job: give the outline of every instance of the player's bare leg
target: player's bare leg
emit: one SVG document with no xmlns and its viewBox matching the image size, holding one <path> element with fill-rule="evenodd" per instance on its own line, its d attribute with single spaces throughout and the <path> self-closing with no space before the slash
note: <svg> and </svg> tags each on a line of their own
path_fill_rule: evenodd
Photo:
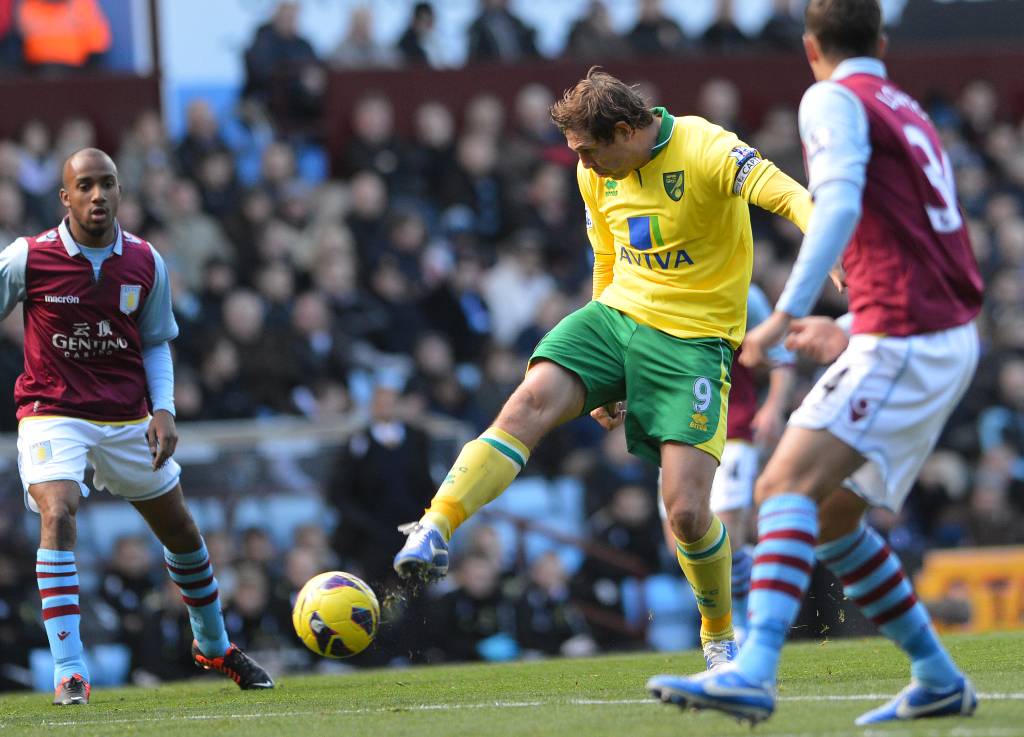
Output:
<svg viewBox="0 0 1024 737">
<path fill-rule="evenodd" d="M 820 533 L 816 556 L 842 583 L 845 597 L 854 602 L 882 633 L 907 654 L 911 661 L 912 684 L 886 704 L 863 715 L 856 721 L 858 725 L 928 716 L 973 714 L 977 701 L 973 686 L 959 671 L 938 639 L 926 609 L 916 598 L 899 559 L 878 533 L 864 523 L 864 516 L 869 504 L 852 492 L 844 488 L 834 491 L 819 506 Z"/>
<path fill-rule="evenodd" d="M 733 658 L 736 650 L 731 614 L 731 549 L 728 532 L 720 519 L 710 509 L 710 491 L 718 463 L 713 456 L 695 447 L 675 442 L 665 442 L 661 449 L 661 486 L 673 547 L 680 565 L 695 595 L 702 622 L 700 634 L 708 669 L 720 666 Z"/>
<path fill-rule="evenodd" d="M 573 373 L 550 361 L 542 360 L 533 365 L 522 382 L 503 407 L 495 421 L 495 426 L 515 436 L 531 449 L 552 429 L 579 416 L 583 408 L 585 393 L 583 385 Z"/>
<path fill-rule="evenodd" d="M 553 428 L 580 415 L 584 404 L 585 392 L 582 382 L 575 374 L 550 361 L 540 360 L 533 364 L 523 381 L 510 397 L 489 429 L 464 447 L 421 520 L 399 528 L 408 535 L 406 543 L 395 557 L 394 568 L 402 578 L 414 577 L 426 580 L 436 580 L 446 575 L 448 566 L 448 542 L 455 529 L 480 508 L 501 494 L 513 481 L 527 461 L 532 450 L 545 434 Z"/>
<path fill-rule="evenodd" d="M 661 699 L 689 707 L 717 709 L 752 722 L 767 718 L 774 711 L 776 674 L 780 650 L 791 623 L 795 619 L 810 580 L 818 531 L 817 502 L 833 490 L 865 461 L 860 454 L 825 431 L 815 431 L 789 426 L 757 483 L 755 493 L 759 504 L 759 542 L 755 551 L 750 600 L 751 619 L 748 637 L 732 664 L 693 677 L 657 676 L 648 683 L 651 692 Z"/>
<path fill-rule="evenodd" d="M 164 546 L 165 564 L 171 578 L 178 586 L 189 612 L 191 624 L 195 638 L 192 649 L 193 659 L 198 666 L 208 670 L 216 670 L 230 677 L 243 689 L 273 689 L 273 681 L 266 671 L 228 639 L 220 606 L 219 589 L 203 539 L 185 503 L 180 484 L 176 484 L 169 492 L 150 500 L 132 502 Z"/>
<path fill-rule="evenodd" d="M 758 482 L 755 494 L 760 502 L 759 527 L 760 541 L 756 550 L 751 599 L 752 618 L 750 635 L 732 667 L 716 675 L 698 676 L 673 683 L 672 699 L 686 706 L 717 709 L 750 721 L 765 719 L 774 709 L 776 672 L 780 650 L 808 585 L 816 555 L 841 577 L 847 594 L 911 657 L 914 681 L 886 705 L 860 716 L 858 725 L 900 719 L 973 713 L 977 700 L 972 684 L 959 673 L 939 643 L 925 610 L 916 600 L 898 561 L 878 535 L 862 524 L 864 506 L 851 492 L 840 490 L 840 484 L 864 463 L 859 453 L 826 431 L 790 427 Z M 831 539 L 814 548 L 819 538 L 819 513 L 823 514 L 822 528 Z"/>
<path fill-rule="evenodd" d="M 54 705 L 83 705 L 88 703 L 91 689 L 80 636 L 79 584 L 74 551 L 77 538 L 76 514 L 79 506 L 81 492 L 78 482 L 70 480 L 56 480 L 29 485 L 28 492 L 40 513 L 40 545 L 37 553 L 36 572 L 42 605 L 43 620 L 54 661 Z"/>
</svg>

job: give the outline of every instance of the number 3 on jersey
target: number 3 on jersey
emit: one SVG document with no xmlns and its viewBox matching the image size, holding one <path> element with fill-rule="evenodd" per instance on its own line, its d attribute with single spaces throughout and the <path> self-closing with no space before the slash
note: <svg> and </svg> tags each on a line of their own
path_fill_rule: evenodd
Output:
<svg viewBox="0 0 1024 737">
<path fill-rule="evenodd" d="M 954 175 L 947 152 L 940 150 L 936 150 L 926 132 L 916 125 L 908 124 L 902 128 L 907 141 L 910 145 L 921 150 L 927 158 L 927 162 L 923 167 L 923 171 L 943 204 L 942 208 L 926 204 L 925 208 L 933 229 L 938 233 L 949 233 L 959 230 L 962 226 L 962 218 L 957 203 Z"/>
</svg>

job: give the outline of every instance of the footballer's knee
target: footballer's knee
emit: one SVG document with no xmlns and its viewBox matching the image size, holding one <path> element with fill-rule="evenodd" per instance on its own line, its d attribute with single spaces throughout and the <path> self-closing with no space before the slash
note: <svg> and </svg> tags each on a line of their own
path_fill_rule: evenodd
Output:
<svg viewBox="0 0 1024 737">
<path fill-rule="evenodd" d="M 79 501 L 79 488 L 76 482 L 48 482 L 30 487 L 30 493 L 40 513 L 41 539 L 45 542 L 44 547 L 59 547 L 63 549 L 74 545 L 76 538 L 76 517 Z"/>
<path fill-rule="evenodd" d="M 199 549 L 202 543 L 202 537 L 197 525 L 186 508 L 180 518 L 168 529 L 164 530 L 160 536 L 162 542 L 172 553 L 188 553 Z"/>
<path fill-rule="evenodd" d="M 705 505 L 691 505 L 685 504 L 675 504 L 672 509 L 668 510 L 668 520 L 673 533 L 677 539 L 686 542 L 695 542 L 706 534 L 711 523 L 711 515 L 710 508 Z"/>
<path fill-rule="evenodd" d="M 759 506 L 772 497 L 786 492 L 788 486 L 782 478 L 777 476 L 768 476 L 766 472 L 759 477 L 755 483 L 754 493 L 755 503 Z"/>
<path fill-rule="evenodd" d="M 76 522 L 75 511 L 71 509 L 69 505 L 62 503 L 55 503 L 40 509 L 41 517 L 41 527 L 56 539 L 63 542 L 74 539 L 76 532 Z"/>
</svg>

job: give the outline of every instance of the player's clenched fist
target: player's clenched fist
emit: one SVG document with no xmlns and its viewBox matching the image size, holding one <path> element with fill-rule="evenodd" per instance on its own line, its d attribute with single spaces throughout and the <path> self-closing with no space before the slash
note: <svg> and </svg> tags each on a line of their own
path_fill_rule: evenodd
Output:
<svg viewBox="0 0 1024 737">
<path fill-rule="evenodd" d="M 826 317 L 813 316 L 794 320 L 790 324 L 790 332 L 785 341 L 785 347 L 807 359 L 820 364 L 832 364 L 847 347 L 849 339 L 844 330 L 833 320 Z"/>
<path fill-rule="evenodd" d="M 605 429 L 609 431 L 613 430 L 618 427 L 624 422 L 626 414 L 626 401 L 620 401 L 603 405 L 591 411 L 590 415 L 596 421 Z"/>
</svg>

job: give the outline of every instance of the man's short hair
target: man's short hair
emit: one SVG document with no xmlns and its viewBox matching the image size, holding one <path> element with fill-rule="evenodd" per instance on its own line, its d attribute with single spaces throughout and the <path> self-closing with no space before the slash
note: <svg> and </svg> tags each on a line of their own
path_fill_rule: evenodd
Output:
<svg viewBox="0 0 1024 737">
<path fill-rule="evenodd" d="M 628 85 L 597 67 L 592 67 L 584 79 L 565 92 L 564 96 L 552 106 L 550 113 L 553 121 L 562 133 L 570 130 L 588 134 L 598 142 L 605 143 L 612 141 L 616 124 L 622 121 L 634 129 L 644 128 L 653 122 L 653 116 L 645 101 L 635 86 Z"/>
<path fill-rule="evenodd" d="M 805 29 L 817 39 L 823 53 L 829 56 L 851 57 L 856 56 L 872 56 L 876 54 L 878 42 L 882 32 L 882 15 L 878 0 L 810 0 L 805 11 Z"/>
</svg>

